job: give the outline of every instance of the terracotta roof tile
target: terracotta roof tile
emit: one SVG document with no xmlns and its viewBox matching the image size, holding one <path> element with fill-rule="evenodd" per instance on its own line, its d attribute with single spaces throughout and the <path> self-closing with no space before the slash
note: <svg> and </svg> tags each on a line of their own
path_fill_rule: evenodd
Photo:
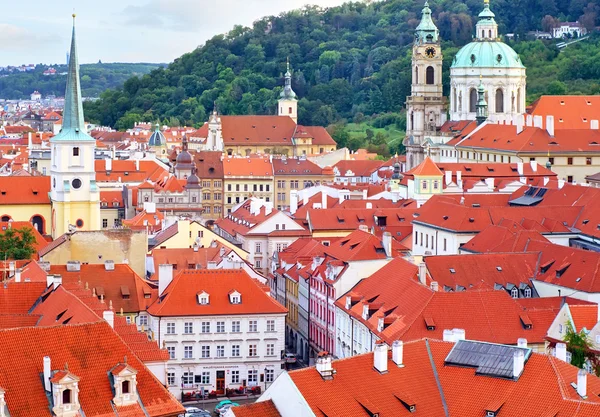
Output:
<svg viewBox="0 0 600 417">
<path fill-rule="evenodd" d="M 235 416 L 236 417 L 281 417 L 281 415 L 275 406 L 272 400 L 265 400 L 267 401 L 258 402 L 251 404 L 246 404 L 242 406 L 236 407 L 232 410 Z"/>
<path fill-rule="evenodd" d="M 3 175 L 0 179 L 0 205 L 20 205 L 24 204 L 31 205 L 37 204 L 48 205 L 50 204 L 49 194 L 50 190 L 50 176 L 44 176 L 20 177 L 18 180 Z"/>
</svg>

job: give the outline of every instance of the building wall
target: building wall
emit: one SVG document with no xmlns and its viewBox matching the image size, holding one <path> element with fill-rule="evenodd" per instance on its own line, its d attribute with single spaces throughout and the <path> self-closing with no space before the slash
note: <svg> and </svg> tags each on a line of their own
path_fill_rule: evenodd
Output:
<svg viewBox="0 0 600 417">
<path fill-rule="evenodd" d="M 33 216 L 40 216 L 44 219 L 45 230 L 40 232 L 50 234 L 52 225 L 51 224 L 52 219 L 51 214 L 51 204 L 32 204 L 30 205 L 2 205 L 0 208 L 0 217 L 8 216 L 15 221 L 23 221 L 30 222 Z"/>
<path fill-rule="evenodd" d="M 422 224 L 413 224 L 412 247 L 412 254 L 418 256 L 425 255 L 427 251 L 434 255 L 454 255 L 459 253 L 460 245 L 466 243 L 478 233 L 458 233 L 436 229 Z"/>
<path fill-rule="evenodd" d="M 202 195 L 203 219 L 218 219 L 223 217 L 223 187 L 224 181 L 221 179 L 213 180 L 215 179 L 200 179 L 201 191 Z"/>
<path fill-rule="evenodd" d="M 169 390 L 178 397 L 184 392 L 197 391 L 202 388 L 208 391 L 216 390 L 216 371 L 225 371 L 225 388 L 237 388 L 243 385 L 244 379 L 250 386 L 260 385 L 264 390 L 271 382 L 266 383 L 265 369 L 273 369 L 273 381 L 281 372 L 282 356 L 284 349 L 285 314 L 278 315 L 251 315 L 172 317 L 151 317 L 153 331 L 158 335 L 159 344 L 174 349 L 174 358 L 167 361 L 167 380 L 171 376 L 175 378 L 169 382 Z M 203 372 L 208 372 L 210 376 L 208 384 L 200 381 L 182 387 L 184 372 L 190 372 L 201 377 Z M 248 383 L 248 370 L 258 370 L 257 384 Z M 249 332 L 249 320 L 257 320 L 257 332 Z M 249 345 L 257 344 L 257 356 L 249 357 Z M 275 331 L 267 332 L 267 320 L 275 320 Z M 232 332 L 232 321 L 240 321 L 240 333 Z M 210 346 L 210 357 L 202 358 L 202 346 Z M 192 346 L 192 358 L 184 358 L 185 346 Z M 167 323 L 175 323 L 175 334 L 167 334 Z M 210 332 L 202 333 L 202 322 L 210 322 Z M 217 322 L 225 322 L 224 333 L 217 333 Z M 239 345 L 240 356 L 232 356 L 232 345 Z M 217 357 L 217 346 L 224 346 L 224 357 Z M 184 333 L 185 323 L 192 323 L 192 333 Z M 267 355 L 267 344 L 273 344 L 274 355 Z M 239 382 L 234 381 L 232 371 L 239 371 Z"/>
<path fill-rule="evenodd" d="M 145 277 L 145 260 L 148 246 L 146 233 L 127 229 L 116 229 L 112 230 L 79 232 L 70 236 L 69 240 L 54 249 L 43 257 L 44 261 L 48 261 L 53 265 L 63 265 L 70 260 L 77 260 L 83 263 L 96 264 L 103 264 L 107 260 L 113 260 L 115 264 L 128 263 L 135 272 L 141 277 Z"/>
<path fill-rule="evenodd" d="M 76 225 L 79 220 L 83 221 L 82 227 L 77 227 L 78 230 L 92 231 L 101 229 L 100 216 L 100 208 L 99 201 L 66 202 L 52 201 L 52 214 L 53 222 L 52 237 L 56 238 L 69 231 L 69 225 Z"/>
<path fill-rule="evenodd" d="M 224 180 L 224 204 L 224 216 L 231 212 L 234 206 L 242 202 L 251 196 L 270 202 L 274 202 L 274 186 L 273 177 L 260 177 L 258 176 L 245 178 L 237 177 L 228 177 L 226 176 Z"/>
<path fill-rule="evenodd" d="M 335 176 L 312 175 L 308 176 L 278 175 L 275 172 L 274 180 L 275 188 L 274 197 L 275 195 L 274 206 L 279 210 L 289 210 L 290 204 L 290 191 L 294 190 L 298 191 L 310 187 L 310 183 L 317 185 L 329 183 L 333 182 Z"/>
<path fill-rule="evenodd" d="M 121 219 L 125 218 L 125 214 L 124 209 L 114 208 L 110 207 L 104 208 L 101 207 L 100 212 L 101 217 L 101 221 L 100 225 L 102 229 L 112 229 L 121 226 Z"/>
</svg>

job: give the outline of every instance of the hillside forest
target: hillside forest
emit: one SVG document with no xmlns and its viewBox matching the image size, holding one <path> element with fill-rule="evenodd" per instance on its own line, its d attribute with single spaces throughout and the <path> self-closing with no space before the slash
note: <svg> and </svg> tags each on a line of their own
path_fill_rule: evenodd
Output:
<svg viewBox="0 0 600 417">
<path fill-rule="evenodd" d="M 342 6 L 325 9 L 312 7 L 260 19 L 250 27 L 236 26 L 228 33 L 215 36 L 197 49 L 182 56 L 166 67 L 153 70 L 149 74 L 129 78 L 121 88 L 109 89 L 100 95 L 101 99 L 86 105 L 86 116 L 93 121 L 121 129 L 131 127 L 135 121 L 160 121 L 169 125 L 202 125 L 215 102 L 221 114 L 274 114 L 288 57 L 293 69 L 292 85 L 299 98 L 299 124 L 328 126 L 339 145 L 353 149 L 366 146 L 382 155 L 402 151 L 401 139 L 405 125 L 403 106 L 406 96 L 410 94 L 411 45 L 423 5 L 422 1 L 406 0 L 347 2 Z M 491 0 L 501 34 L 514 33 L 514 40 L 507 41 L 520 55 L 528 70 L 528 103 L 544 94 L 600 94 L 600 36 L 594 34 L 588 39 L 559 50 L 555 42 L 531 39 L 531 31 L 548 30 L 559 21 L 580 21 L 591 31 L 600 24 L 600 0 Z M 443 40 L 445 83 L 447 89 L 449 66 L 460 47 L 471 41 L 478 14 L 482 9 L 484 0 L 430 0 L 430 6 Z"/>
</svg>

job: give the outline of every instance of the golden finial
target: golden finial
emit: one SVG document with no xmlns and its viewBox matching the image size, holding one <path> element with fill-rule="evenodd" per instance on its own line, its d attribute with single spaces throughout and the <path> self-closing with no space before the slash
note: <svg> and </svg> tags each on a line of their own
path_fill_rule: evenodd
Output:
<svg viewBox="0 0 600 417">
<path fill-rule="evenodd" d="M 74 12 L 72 15 L 73 20 L 74 19 L 76 18 L 76 14 Z"/>
<path fill-rule="evenodd" d="M 109 310 L 113 310 L 113 307 L 112 300 L 109 300 Z"/>
</svg>

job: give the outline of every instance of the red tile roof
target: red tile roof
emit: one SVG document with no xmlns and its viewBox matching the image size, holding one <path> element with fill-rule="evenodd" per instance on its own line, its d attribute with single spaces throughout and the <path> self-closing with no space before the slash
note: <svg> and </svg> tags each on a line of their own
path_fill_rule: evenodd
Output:
<svg viewBox="0 0 600 417">
<path fill-rule="evenodd" d="M 346 177 L 369 177 L 372 173 L 376 171 L 384 165 L 383 161 L 375 160 L 342 160 L 338 162 L 333 166 L 335 172 L 336 170 L 340 173 L 335 176 Z"/>
<path fill-rule="evenodd" d="M 281 415 L 275 406 L 272 400 L 265 400 L 267 401 L 258 402 L 250 404 L 246 404 L 242 406 L 233 408 L 232 411 L 235 417 L 281 417 Z"/>
<path fill-rule="evenodd" d="M 257 314 L 283 314 L 288 311 L 265 292 L 263 287 L 243 270 L 232 270 L 221 269 L 217 270 L 185 270 L 178 273 L 174 278 L 158 301 L 153 304 L 148 310 L 151 315 L 160 317 L 173 316 L 222 315 Z M 231 304 L 228 295 L 233 290 L 238 291 L 241 295 L 241 304 Z M 209 294 L 209 305 L 199 305 L 197 298 L 197 294 L 203 291 Z"/>
<path fill-rule="evenodd" d="M 222 136 L 225 148 L 229 145 L 237 145 L 242 146 L 246 144 L 254 145 L 259 144 L 272 144 L 272 146 L 292 144 L 292 138 L 296 128 L 296 124 L 290 117 L 284 116 L 220 116 L 222 127 Z"/>
<path fill-rule="evenodd" d="M 10 177 L 2 176 L 0 179 L 0 205 L 17 205 L 50 204 L 49 192 L 50 192 L 50 176 L 42 176 L 20 177 L 16 180 Z"/>
<path fill-rule="evenodd" d="M 311 145 L 328 145 L 328 148 L 324 149 L 324 151 L 330 150 L 329 145 L 335 148 L 336 144 L 335 140 L 331 137 L 329 133 L 324 127 L 318 126 L 305 126 L 297 125 L 296 131 L 294 134 L 294 139 L 301 138 L 312 138 Z"/>
<path fill-rule="evenodd" d="M 7 282 L 3 285 L 0 285 L 0 314 L 27 314 L 33 305 L 43 293 L 46 289 L 46 281 L 42 282 L 22 282 L 18 283 L 14 282 Z"/>
<path fill-rule="evenodd" d="M 36 252 L 45 247 L 49 242 L 38 232 L 37 228 L 33 227 L 32 223 L 24 221 L 12 221 L 10 222 L 0 222 L 0 234 L 4 234 L 4 233 L 9 227 L 15 229 L 28 229 L 33 234 L 34 240 L 34 248 Z"/>
<path fill-rule="evenodd" d="M 129 415 L 131 407 L 125 409 L 115 408 L 111 405 L 114 395 L 107 372 L 127 358 L 127 363 L 137 371 L 137 388 L 143 408 L 148 416 L 176 416 L 184 411 L 182 406 L 176 400 L 154 377 L 106 322 L 88 324 L 14 329 L 0 331 L 0 345 L 14 347 L 14 349 L 0 349 L 0 361 L 5 372 L 0 373 L 0 385 L 5 391 L 5 398 L 11 417 L 51 416 L 49 404 L 40 376 L 44 356 L 50 357 L 52 370 L 64 370 L 67 363 L 69 372 L 79 378 L 79 400 L 83 412 L 88 416 L 104 417 L 122 415 Z M 136 405 L 138 412 L 133 415 L 140 416 L 145 415 L 140 406 Z"/>
<path fill-rule="evenodd" d="M 345 262 L 384 259 L 388 258 L 381 239 L 370 233 L 360 230 L 356 230 L 345 237 L 338 240 L 325 248 L 324 252 L 331 257 Z M 402 256 L 407 250 L 400 244 L 396 241 L 392 240 L 392 257 Z"/>
<path fill-rule="evenodd" d="M 538 115 L 543 117 L 545 122 L 547 115 L 554 116 L 556 129 L 590 129 L 590 120 L 598 120 L 600 112 L 600 96 L 542 96 L 530 106 L 528 113 L 535 116 Z"/>
<path fill-rule="evenodd" d="M 291 158 L 274 158 L 272 162 L 275 176 L 289 175 L 290 176 L 298 176 L 323 175 L 323 170 L 321 167 L 307 159 Z"/>
<path fill-rule="evenodd" d="M 261 157 L 254 156 L 242 158 L 228 157 L 223 160 L 223 168 L 225 178 L 232 177 L 273 177 L 273 166 L 268 156 L 266 157 Z"/>
<path fill-rule="evenodd" d="M 223 153 L 215 151 L 201 151 L 197 152 L 191 152 L 195 162 L 197 171 L 197 175 L 199 179 L 223 179 L 224 177 L 222 157 L 223 159 Z"/>
<path fill-rule="evenodd" d="M 97 182 L 115 182 L 120 179 L 122 183 L 143 182 L 147 180 L 156 181 L 168 175 L 168 171 L 164 168 L 155 160 L 139 160 L 139 170 L 136 169 L 136 160 L 118 160 L 112 160 L 110 172 L 106 170 L 106 160 L 95 160 L 95 164 L 96 178 Z"/>
<path fill-rule="evenodd" d="M 193 269 L 198 266 L 205 269 L 208 267 L 208 262 L 221 262 L 223 258 L 230 254 L 232 250 L 224 245 L 215 241 L 215 244 L 205 248 L 203 247 L 197 249 L 191 248 L 169 248 L 153 249 L 151 254 L 156 272 L 158 272 L 158 266 L 162 264 L 171 264 L 175 266 L 174 270 L 181 270 L 186 269 L 193 265 Z"/>
<path fill-rule="evenodd" d="M 137 214 L 131 219 L 124 219 L 122 222 L 124 226 L 133 230 L 147 230 L 151 234 L 156 232 L 162 229 L 164 218 L 163 214 L 159 210 L 153 213 L 149 213 L 144 210 Z"/>
<path fill-rule="evenodd" d="M 414 176 L 443 176 L 442 171 L 438 167 L 435 162 L 428 157 L 426 157 L 424 161 L 416 167 L 409 172 Z"/>
</svg>

